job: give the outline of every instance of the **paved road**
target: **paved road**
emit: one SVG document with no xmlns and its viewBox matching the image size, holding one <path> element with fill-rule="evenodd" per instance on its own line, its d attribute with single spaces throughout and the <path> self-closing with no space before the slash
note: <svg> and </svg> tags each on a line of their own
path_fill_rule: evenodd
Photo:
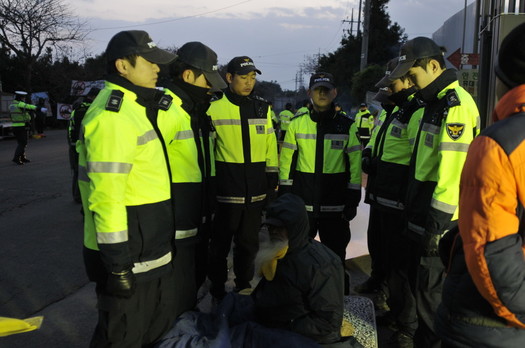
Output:
<svg viewBox="0 0 525 348">
<path fill-rule="evenodd" d="M 71 176 L 68 159 L 68 150 L 64 130 L 46 130 L 47 137 L 40 139 L 30 139 L 27 150 L 27 156 L 32 162 L 22 166 L 16 165 L 11 161 L 16 143 L 14 139 L 0 139 L 0 316 L 22 318 L 45 314 L 43 326 L 39 331 L 0 338 L 0 347 L 85 347 L 96 321 L 95 302 L 92 287 L 88 282 L 82 263 L 82 218 L 79 204 L 74 203 L 71 194 Z"/>
</svg>

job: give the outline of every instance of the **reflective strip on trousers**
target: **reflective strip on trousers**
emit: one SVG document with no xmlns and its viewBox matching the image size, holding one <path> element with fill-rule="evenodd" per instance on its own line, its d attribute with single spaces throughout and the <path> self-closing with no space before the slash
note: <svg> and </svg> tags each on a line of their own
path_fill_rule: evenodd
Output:
<svg viewBox="0 0 525 348">
<path fill-rule="evenodd" d="M 320 211 L 323 212 L 342 212 L 344 209 L 344 205 L 338 205 L 336 206 L 320 206 Z M 313 212 L 313 206 L 311 205 L 305 205 L 307 212 Z"/>
<path fill-rule="evenodd" d="M 218 196 L 216 197 L 218 202 L 225 203 L 244 204 L 245 202 L 245 198 L 243 197 L 234 197 L 222 196 Z"/>
<path fill-rule="evenodd" d="M 196 228 L 192 228 L 194 229 L 182 230 L 176 230 L 175 233 L 175 238 L 176 240 L 183 239 L 195 236 L 197 235 L 198 229 Z"/>
<path fill-rule="evenodd" d="M 158 268 L 167 264 L 171 262 L 172 258 L 172 254 L 171 251 L 169 252 L 163 256 L 155 260 L 146 261 L 142 262 L 134 263 L 134 266 L 132 270 L 134 274 L 142 273 Z"/>
<path fill-rule="evenodd" d="M 376 202 L 381 205 L 384 206 L 396 209 L 397 210 L 402 210 L 405 208 L 404 207 L 403 203 L 396 201 L 380 197 L 375 197 L 376 196 L 373 197 Z"/>
<path fill-rule="evenodd" d="M 407 225 L 409 230 L 420 235 L 423 235 L 425 231 L 425 228 L 417 225 L 413 223 L 409 222 L 408 223 Z"/>
</svg>

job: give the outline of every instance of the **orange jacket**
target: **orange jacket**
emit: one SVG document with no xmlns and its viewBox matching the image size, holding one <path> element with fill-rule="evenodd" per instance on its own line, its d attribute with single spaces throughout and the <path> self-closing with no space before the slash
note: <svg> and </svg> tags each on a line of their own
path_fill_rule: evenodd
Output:
<svg viewBox="0 0 525 348">
<path fill-rule="evenodd" d="M 471 144 L 461 177 L 459 209 L 459 225 L 468 271 L 479 293 L 492 307 L 497 316 L 506 320 L 507 324 L 512 327 L 525 328 L 525 247 L 523 243 L 523 232 L 519 231 L 520 219 L 516 212 L 519 202 L 525 205 L 525 85 L 520 85 L 507 93 L 499 102 L 494 110 L 493 117 L 497 122 L 483 131 Z"/>
</svg>

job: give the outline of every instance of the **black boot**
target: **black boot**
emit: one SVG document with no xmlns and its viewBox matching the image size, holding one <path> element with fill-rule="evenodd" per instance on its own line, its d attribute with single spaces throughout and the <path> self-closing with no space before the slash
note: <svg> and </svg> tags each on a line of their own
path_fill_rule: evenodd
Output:
<svg viewBox="0 0 525 348">
<path fill-rule="evenodd" d="M 30 163 L 31 161 L 24 156 L 26 155 L 24 155 L 20 157 L 20 160 L 24 163 Z"/>
<path fill-rule="evenodd" d="M 23 165 L 24 163 L 21 159 L 21 157 L 16 157 L 12 160 L 15 164 L 19 165 Z"/>
</svg>

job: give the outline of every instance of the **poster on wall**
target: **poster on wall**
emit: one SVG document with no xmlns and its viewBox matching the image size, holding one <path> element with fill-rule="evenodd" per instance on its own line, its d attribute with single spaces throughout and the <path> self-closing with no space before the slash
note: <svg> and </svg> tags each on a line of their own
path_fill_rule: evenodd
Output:
<svg viewBox="0 0 525 348">
<path fill-rule="evenodd" d="M 57 103 L 57 119 L 60 120 L 69 120 L 71 116 L 72 109 L 72 105 L 70 104 Z"/>
<path fill-rule="evenodd" d="M 95 87 L 101 89 L 105 88 L 104 87 L 104 80 L 88 81 L 76 80 L 72 80 L 71 88 L 70 93 L 71 96 L 78 96 L 78 97 L 87 95 L 91 88 Z"/>
</svg>

